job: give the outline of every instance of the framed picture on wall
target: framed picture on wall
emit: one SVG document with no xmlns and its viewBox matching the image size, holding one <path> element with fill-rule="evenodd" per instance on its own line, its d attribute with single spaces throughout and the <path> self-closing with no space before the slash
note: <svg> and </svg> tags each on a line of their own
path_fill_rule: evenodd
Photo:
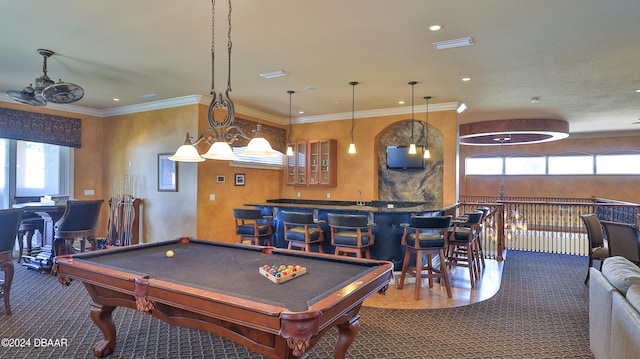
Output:
<svg viewBox="0 0 640 359">
<path fill-rule="evenodd" d="M 235 180 L 234 182 L 235 186 L 244 186 L 245 184 L 245 174 L 235 174 Z"/>
<path fill-rule="evenodd" d="M 178 192 L 178 162 L 172 161 L 168 158 L 173 154 L 169 153 L 159 153 L 158 156 L 157 169 L 158 167 L 158 192 Z"/>
<path fill-rule="evenodd" d="M 216 182 L 219 183 L 224 183 L 225 181 L 225 176 L 221 175 L 217 175 L 219 176 L 216 176 Z"/>
</svg>

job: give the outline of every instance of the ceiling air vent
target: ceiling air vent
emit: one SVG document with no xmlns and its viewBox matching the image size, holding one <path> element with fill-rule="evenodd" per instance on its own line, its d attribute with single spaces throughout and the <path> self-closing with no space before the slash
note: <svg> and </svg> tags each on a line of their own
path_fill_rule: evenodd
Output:
<svg viewBox="0 0 640 359">
<path fill-rule="evenodd" d="M 464 37 L 466 38 L 462 38 L 450 40 L 435 42 L 433 43 L 434 47 L 438 50 L 440 50 L 458 47 L 467 46 L 473 45 L 473 41 L 471 37 Z"/>
</svg>

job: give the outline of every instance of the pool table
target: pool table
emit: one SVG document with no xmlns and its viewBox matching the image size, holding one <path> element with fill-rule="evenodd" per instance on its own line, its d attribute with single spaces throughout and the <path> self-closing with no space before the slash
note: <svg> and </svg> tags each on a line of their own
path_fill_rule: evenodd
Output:
<svg viewBox="0 0 640 359">
<path fill-rule="evenodd" d="M 93 352 L 96 357 L 103 357 L 113 353 L 116 345 L 116 333 L 111 314 L 116 306 L 129 307 L 154 316 L 170 324 L 205 330 L 232 340 L 258 353 L 273 358 L 303 358 L 308 356 L 307 352 L 327 330 L 337 325 L 339 333 L 334 350 L 334 358 L 344 358 L 359 329 L 359 310 L 365 298 L 377 292 L 384 293 L 392 276 L 392 263 L 387 261 L 353 259 L 326 254 L 308 253 L 268 247 L 222 243 L 185 238 L 170 241 L 119 247 L 56 258 L 55 270 L 61 283 L 69 285 L 73 278 L 83 282 L 92 299 L 90 313 L 92 319 L 104 335 L 104 339 L 95 344 Z M 273 265 L 287 264 L 300 265 L 306 268 L 305 274 L 281 283 L 275 283 L 261 274 L 258 269 L 266 264 Z M 169 249 L 175 253 L 171 258 L 166 255 Z"/>
</svg>

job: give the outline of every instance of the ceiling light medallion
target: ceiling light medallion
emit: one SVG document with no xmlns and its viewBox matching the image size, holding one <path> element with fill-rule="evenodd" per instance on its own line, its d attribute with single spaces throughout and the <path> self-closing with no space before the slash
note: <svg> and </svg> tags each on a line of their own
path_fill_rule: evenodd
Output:
<svg viewBox="0 0 640 359">
<path fill-rule="evenodd" d="M 354 137 L 355 121 L 354 111 L 355 107 L 355 86 L 359 84 L 358 82 L 354 81 L 348 83 L 352 86 L 352 123 L 350 135 L 351 135 L 351 142 L 348 149 L 348 153 L 351 154 L 355 154 L 357 153 L 355 141 Z"/>
<path fill-rule="evenodd" d="M 412 90 L 411 107 L 412 111 L 411 122 L 412 120 L 411 127 L 411 141 L 408 152 L 410 154 L 416 154 L 417 152 L 416 145 L 414 139 L 414 126 L 415 122 L 414 115 L 414 87 L 417 83 L 416 81 L 412 81 L 407 84 L 411 85 Z"/>
<path fill-rule="evenodd" d="M 232 26 L 231 21 L 232 7 L 231 0 L 228 1 L 228 30 L 227 43 L 228 69 L 227 86 L 224 97 L 221 93 L 217 94 L 215 88 L 215 0 L 212 1 L 211 64 L 212 68 L 211 81 L 211 90 L 212 100 L 208 109 L 208 127 L 201 133 L 195 143 L 191 142 L 188 132 L 184 144 L 180 146 L 174 155 L 168 159 L 181 162 L 201 162 L 206 159 L 223 160 L 236 160 L 230 145 L 241 138 L 250 139 L 239 127 L 234 124 L 235 114 L 235 107 L 230 97 L 231 87 L 231 61 L 232 49 L 231 32 Z M 240 155 L 245 156 L 275 156 L 280 153 L 272 149 L 268 141 L 262 137 L 260 124 L 258 124 L 254 137 Z M 196 146 L 203 141 L 211 145 L 207 152 L 201 156 L 198 152 Z M 214 117 L 217 110 L 226 110 L 226 116 L 219 120 Z"/>
</svg>

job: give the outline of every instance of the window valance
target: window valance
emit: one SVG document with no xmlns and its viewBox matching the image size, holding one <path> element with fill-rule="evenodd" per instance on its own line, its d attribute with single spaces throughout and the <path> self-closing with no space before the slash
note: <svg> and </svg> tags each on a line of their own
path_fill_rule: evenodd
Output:
<svg viewBox="0 0 640 359">
<path fill-rule="evenodd" d="M 79 148 L 81 147 L 81 133 L 82 128 L 80 119 L 66 117 L 11 109 L 0 108 L 0 137 L 10 139 L 37 142 Z"/>
<path fill-rule="evenodd" d="M 271 145 L 273 149 L 283 153 L 286 152 L 286 131 L 287 130 L 267 125 L 262 123 L 261 132 L 264 137 Z M 240 128 L 246 133 L 249 138 L 254 138 L 256 128 L 258 123 L 256 122 L 236 117 L 234 120 L 234 124 Z M 250 141 L 240 137 L 232 146 L 247 146 Z"/>
</svg>

